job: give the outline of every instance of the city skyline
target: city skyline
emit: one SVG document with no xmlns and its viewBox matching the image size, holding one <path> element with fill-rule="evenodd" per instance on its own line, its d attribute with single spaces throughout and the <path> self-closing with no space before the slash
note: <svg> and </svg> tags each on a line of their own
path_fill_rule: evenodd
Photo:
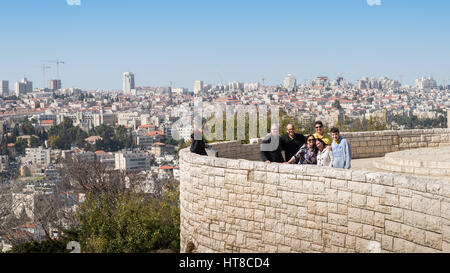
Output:
<svg viewBox="0 0 450 273">
<path fill-rule="evenodd" d="M 450 7 L 448 1 L 377 1 L 356 0 L 348 1 L 284 1 L 273 3 L 266 1 L 256 1 L 217 3 L 198 1 L 186 3 L 173 1 L 175 5 L 145 1 L 129 1 L 125 4 L 100 1 L 41 1 L 8 1 L 0 2 L 0 8 L 8 12 L 0 20 L 0 29 L 10 42 L 2 44 L 0 55 L 3 64 L 0 68 L 0 80 L 9 80 L 10 86 L 24 77 L 31 79 L 37 88 L 42 86 L 42 60 L 62 58 L 66 63 L 61 68 L 61 78 L 65 87 L 79 87 L 87 90 L 102 89 L 121 89 L 123 71 L 134 71 L 137 86 L 168 86 L 171 81 L 174 87 L 186 87 L 191 89 L 194 80 L 220 84 L 234 81 L 247 82 L 260 82 L 264 77 L 267 85 L 281 85 L 286 75 L 293 74 L 300 85 L 321 75 L 334 79 L 341 75 L 355 84 L 362 77 L 387 77 L 411 85 L 419 78 L 433 76 L 439 84 L 450 83 L 448 64 L 450 56 L 446 47 L 450 36 L 450 20 L 445 16 Z M 47 79 L 57 79 L 55 65 L 47 73 Z M 24 20 L 11 22 L 18 16 Z"/>
</svg>

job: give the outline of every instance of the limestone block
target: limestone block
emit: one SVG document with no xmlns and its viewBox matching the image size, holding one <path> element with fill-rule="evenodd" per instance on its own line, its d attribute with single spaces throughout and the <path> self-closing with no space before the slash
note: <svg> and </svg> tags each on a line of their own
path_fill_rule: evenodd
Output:
<svg viewBox="0 0 450 273">
<path fill-rule="evenodd" d="M 338 179 L 347 180 L 351 180 L 352 176 L 352 171 L 343 169 L 328 168 L 324 169 L 326 168 L 323 169 L 326 170 L 326 177 L 330 177 Z"/>
<path fill-rule="evenodd" d="M 255 171 L 253 174 L 253 178 L 255 182 L 266 182 L 266 179 L 267 173 L 262 171 Z"/>
<path fill-rule="evenodd" d="M 398 238 L 394 238 L 393 247 L 393 251 L 396 253 L 404 253 L 405 251 L 405 240 L 403 239 Z"/>
<path fill-rule="evenodd" d="M 393 186 L 393 184 L 394 176 L 389 174 L 379 173 L 367 173 L 366 176 L 366 181 L 373 184 L 378 184 L 382 185 Z"/>
<path fill-rule="evenodd" d="M 356 247 L 356 238 L 353 236 L 346 235 L 345 242 L 345 246 L 347 249 L 347 253 L 352 252 L 354 252 L 354 250 Z"/>
<path fill-rule="evenodd" d="M 325 202 L 315 202 L 316 204 L 316 214 L 322 216 L 327 216 L 328 210 L 328 204 Z"/>
<path fill-rule="evenodd" d="M 328 212 L 331 213 L 338 213 L 338 207 L 337 203 L 328 203 Z M 337 194 L 336 195 L 337 197 Z"/>
<path fill-rule="evenodd" d="M 375 212 L 374 214 L 373 223 L 374 221 L 374 226 L 382 228 L 384 228 L 385 224 L 385 214 L 379 213 L 380 212 Z"/>
<path fill-rule="evenodd" d="M 443 223 L 441 218 L 439 217 L 432 216 L 428 215 L 426 215 L 426 230 L 434 232 L 439 233 L 443 232 Z"/>
<path fill-rule="evenodd" d="M 413 195 L 412 198 L 412 210 L 429 214 L 436 216 L 440 216 L 440 201 L 438 200 L 433 199 L 424 197 L 419 195 Z"/>
<path fill-rule="evenodd" d="M 363 224 L 363 235 L 362 237 L 369 240 L 374 240 L 375 238 L 375 230 L 373 226 L 369 225 Z"/>
<path fill-rule="evenodd" d="M 439 143 L 441 142 L 441 138 L 440 135 L 434 135 L 436 136 L 432 136 L 431 141 L 431 142 L 435 143 Z"/>
<path fill-rule="evenodd" d="M 305 193 L 312 194 L 313 192 L 313 182 L 311 181 L 303 181 L 302 183 L 302 187 L 303 193 Z"/>
<path fill-rule="evenodd" d="M 328 223 L 336 225 L 343 226 L 347 225 L 347 216 L 345 215 L 336 214 L 332 213 L 329 213 L 328 216 Z"/>
<path fill-rule="evenodd" d="M 348 210 L 348 219 L 349 221 L 358 222 L 360 223 L 361 221 L 361 216 L 362 210 L 358 208 L 349 207 Z"/>
<path fill-rule="evenodd" d="M 299 193 L 295 193 L 294 195 L 295 205 L 302 206 L 306 206 L 307 204 L 307 202 L 308 198 L 306 194 Z"/>
<path fill-rule="evenodd" d="M 426 220 L 427 222 L 426 214 L 421 213 L 407 210 L 405 210 L 404 213 L 404 223 L 411 226 L 423 229 L 426 229 L 427 225 Z"/>
<path fill-rule="evenodd" d="M 343 180 L 333 179 L 331 181 L 331 188 L 334 189 L 343 190 L 347 190 L 347 181 Z"/>
<path fill-rule="evenodd" d="M 450 253 L 450 244 L 449 242 L 445 242 L 445 240 L 442 245 L 442 251 L 445 253 Z"/>
<path fill-rule="evenodd" d="M 442 250 L 442 235 L 437 233 L 426 231 L 425 234 L 425 245 L 428 247 L 438 250 Z"/>
<path fill-rule="evenodd" d="M 256 209 L 254 211 L 254 220 L 260 222 L 264 222 L 265 214 L 266 213 L 262 210 Z"/>
<path fill-rule="evenodd" d="M 386 193 L 385 196 L 380 198 L 380 203 L 381 205 L 392 206 L 398 207 L 399 205 L 399 196 L 395 194 L 390 194 Z"/>
<path fill-rule="evenodd" d="M 264 162 L 253 162 L 255 170 L 260 171 L 265 171 L 267 170 L 267 166 L 268 166 L 270 165 Z"/>
<path fill-rule="evenodd" d="M 328 201 L 333 203 L 337 203 L 338 201 L 338 190 L 334 189 L 325 189 L 326 196 Z"/>
<path fill-rule="evenodd" d="M 338 213 L 341 214 L 347 215 L 348 213 L 348 206 L 346 205 L 338 204 Z"/>
<path fill-rule="evenodd" d="M 283 204 L 295 204 L 294 193 L 292 192 L 283 191 L 282 193 L 281 191 L 282 200 Z"/>
<path fill-rule="evenodd" d="M 351 180 L 353 181 L 362 182 L 366 182 L 366 172 L 362 171 L 357 171 L 353 170 L 351 173 L 352 177 L 351 175 Z"/>
<path fill-rule="evenodd" d="M 400 188 L 396 187 L 397 191 L 398 191 L 398 195 L 401 197 L 409 197 L 413 196 L 411 194 L 411 190 L 407 189 Z"/>
<path fill-rule="evenodd" d="M 319 195 L 324 195 L 325 193 L 325 189 L 324 182 L 313 182 L 313 193 Z"/>
<path fill-rule="evenodd" d="M 375 211 L 376 209 L 380 203 L 379 199 L 378 197 L 368 196 L 367 197 L 367 208 Z"/>
<path fill-rule="evenodd" d="M 393 251 L 393 244 L 394 238 L 391 236 L 382 234 L 382 249 L 390 251 Z"/>
<path fill-rule="evenodd" d="M 266 182 L 269 183 L 276 185 L 278 185 L 280 182 L 280 174 L 272 172 L 267 172 L 266 176 L 267 178 Z"/>
<path fill-rule="evenodd" d="M 343 191 L 339 190 L 338 193 L 338 203 L 340 204 L 349 205 L 351 201 L 351 193 L 346 191 Z"/>
<path fill-rule="evenodd" d="M 426 192 L 426 188 L 427 184 L 426 183 L 423 179 L 414 177 L 408 177 L 408 187 L 409 189 L 424 192 Z"/>
<path fill-rule="evenodd" d="M 439 193 L 441 196 L 445 196 L 449 197 L 450 195 L 450 185 L 446 183 L 442 185 Z M 448 174 L 450 175 L 450 170 L 448 170 Z"/>
<path fill-rule="evenodd" d="M 346 238 L 346 234 L 335 232 L 333 232 L 332 235 L 331 240 L 331 244 L 337 246 L 341 247 L 345 247 Z"/>
<path fill-rule="evenodd" d="M 368 183 L 364 183 L 358 182 L 348 181 L 348 189 L 351 191 L 349 192 L 366 195 L 371 195 L 372 191 L 372 185 Z"/>
<path fill-rule="evenodd" d="M 446 224 L 442 226 L 442 235 L 443 241 L 450 243 L 450 223 L 448 224 Z"/>
<path fill-rule="evenodd" d="M 214 158 L 214 166 L 218 167 L 225 168 L 227 167 L 227 163 L 229 159 L 219 158 Z"/>
<path fill-rule="evenodd" d="M 447 220 L 450 220 L 450 202 L 441 201 L 441 217 Z"/>
<path fill-rule="evenodd" d="M 211 168 L 213 167 L 206 169 L 208 170 L 208 174 L 210 175 L 219 176 L 224 176 L 225 174 L 225 169 L 221 168 Z"/>
<path fill-rule="evenodd" d="M 239 169 L 239 161 L 237 160 L 227 160 L 227 169 Z"/>
<path fill-rule="evenodd" d="M 286 211 L 284 212 L 286 212 L 288 217 L 290 217 L 297 218 L 298 216 L 298 210 L 296 206 L 288 205 Z"/>
<path fill-rule="evenodd" d="M 278 167 L 279 169 L 279 173 L 293 174 L 297 174 L 297 169 L 292 167 L 296 166 L 292 164 L 289 165 L 283 164 Z"/>
<path fill-rule="evenodd" d="M 401 224 L 399 223 L 387 220 L 385 222 L 385 230 L 387 235 L 391 235 L 395 237 L 399 237 L 401 233 Z"/>
<path fill-rule="evenodd" d="M 351 196 L 351 204 L 356 207 L 362 207 L 366 206 L 367 198 L 365 195 L 352 193 Z"/>
<path fill-rule="evenodd" d="M 356 237 L 356 244 L 355 249 L 357 253 L 369 253 L 369 246 L 371 245 L 371 241 L 369 240 L 364 239 Z"/>
<path fill-rule="evenodd" d="M 254 163 L 251 161 L 243 160 L 239 160 L 239 168 L 245 170 L 253 170 L 254 168 Z"/>
<path fill-rule="evenodd" d="M 392 141 L 393 145 L 399 145 L 400 144 L 399 141 L 399 137 L 395 135 L 392 137 Z"/>
<path fill-rule="evenodd" d="M 442 186 L 442 182 L 440 181 L 428 181 L 427 184 L 427 192 L 434 194 L 439 194 L 440 190 Z"/>
<path fill-rule="evenodd" d="M 293 225 L 287 225 L 289 224 L 285 225 L 285 234 L 290 237 L 294 237 L 293 238 L 297 237 L 298 233 L 298 227 Z"/>
<path fill-rule="evenodd" d="M 387 215 L 386 214 L 386 219 L 392 220 L 398 222 L 403 222 L 403 209 L 392 207 L 391 210 L 391 214 Z"/>
<path fill-rule="evenodd" d="M 266 168 L 268 172 L 277 173 L 279 173 L 279 166 L 282 166 L 282 164 L 274 163 L 270 163 L 272 164 L 266 164 Z"/>
</svg>

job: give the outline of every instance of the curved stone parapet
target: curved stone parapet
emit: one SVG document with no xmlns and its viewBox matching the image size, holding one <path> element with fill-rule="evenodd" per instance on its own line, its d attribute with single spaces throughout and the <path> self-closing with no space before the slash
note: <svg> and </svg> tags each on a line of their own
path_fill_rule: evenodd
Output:
<svg viewBox="0 0 450 273">
<path fill-rule="evenodd" d="M 195 155 L 186 150 L 180 151 L 181 252 L 340 252 L 450 252 L 450 184 L 446 181 L 384 173 L 336 169 L 324 167 L 274 164 L 229 158 L 217 158 Z M 231 142 L 220 145 L 219 153 L 238 158 L 243 154 L 249 154 L 258 150 L 252 145 L 240 145 Z"/>
<path fill-rule="evenodd" d="M 441 148 L 426 148 L 397 152 L 388 154 L 381 160 L 374 161 L 374 166 L 379 169 L 393 172 L 397 172 L 415 175 L 424 175 L 438 177 L 443 177 L 447 178 L 450 177 L 450 147 L 443 147 Z"/>
</svg>

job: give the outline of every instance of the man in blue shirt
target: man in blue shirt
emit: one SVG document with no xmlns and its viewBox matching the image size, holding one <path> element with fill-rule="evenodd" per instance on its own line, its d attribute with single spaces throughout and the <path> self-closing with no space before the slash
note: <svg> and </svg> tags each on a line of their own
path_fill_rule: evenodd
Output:
<svg viewBox="0 0 450 273">
<path fill-rule="evenodd" d="M 350 169 L 351 167 L 351 148 L 349 143 L 347 140 L 340 136 L 340 132 L 338 128 L 332 128 L 330 132 L 333 140 L 332 147 L 333 154 L 334 158 L 332 166 L 335 168 Z"/>
</svg>

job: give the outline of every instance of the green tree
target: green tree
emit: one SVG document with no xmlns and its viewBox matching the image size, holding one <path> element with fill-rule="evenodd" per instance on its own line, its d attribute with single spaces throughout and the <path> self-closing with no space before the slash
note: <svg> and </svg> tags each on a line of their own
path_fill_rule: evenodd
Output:
<svg viewBox="0 0 450 273">
<path fill-rule="evenodd" d="M 70 231 L 65 231 L 64 235 L 58 240 L 48 239 L 41 242 L 34 241 L 13 246 L 10 253 L 68 253 L 72 251 L 66 249 L 67 245 L 70 241 L 78 241 L 78 235 L 76 230 L 72 230 Z"/>
<path fill-rule="evenodd" d="M 32 122 L 28 120 L 24 120 L 21 124 L 21 128 L 24 135 L 34 135 L 35 133 L 35 127 L 34 127 Z"/>
<path fill-rule="evenodd" d="M 338 109 L 339 110 L 343 109 L 341 105 L 339 100 L 335 100 L 332 106 Z"/>
<path fill-rule="evenodd" d="M 122 193 L 116 198 L 107 194 L 102 194 L 98 197 L 90 193 L 77 214 L 80 220 L 80 240 L 82 251 L 90 253 L 146 253 L 161 249 L 171 249 L 177 252 L 179 251 L 179 209 L 178 202 L 179 194 L 178 185 L 173 184 L 165 187 L 162 198 L 148 198 L 144 194 L 132 193 Z"/>
<path fill-rule="evenodd" d="M 20 139 L 15 142 L 15 147 L 14 145 L 16 153 L 21 154 L 23 154 L 25 152 L 25 148 L 28 146 L 28 142 L 27 141 L 23 139 Z"/>
<path fill-rule="evenodd" d="M 35 148 L 40 146 L 40 143 L 39 138 L 32 136 L 30 140 L 30 146 L 31 148 Z"/>
</svg>

